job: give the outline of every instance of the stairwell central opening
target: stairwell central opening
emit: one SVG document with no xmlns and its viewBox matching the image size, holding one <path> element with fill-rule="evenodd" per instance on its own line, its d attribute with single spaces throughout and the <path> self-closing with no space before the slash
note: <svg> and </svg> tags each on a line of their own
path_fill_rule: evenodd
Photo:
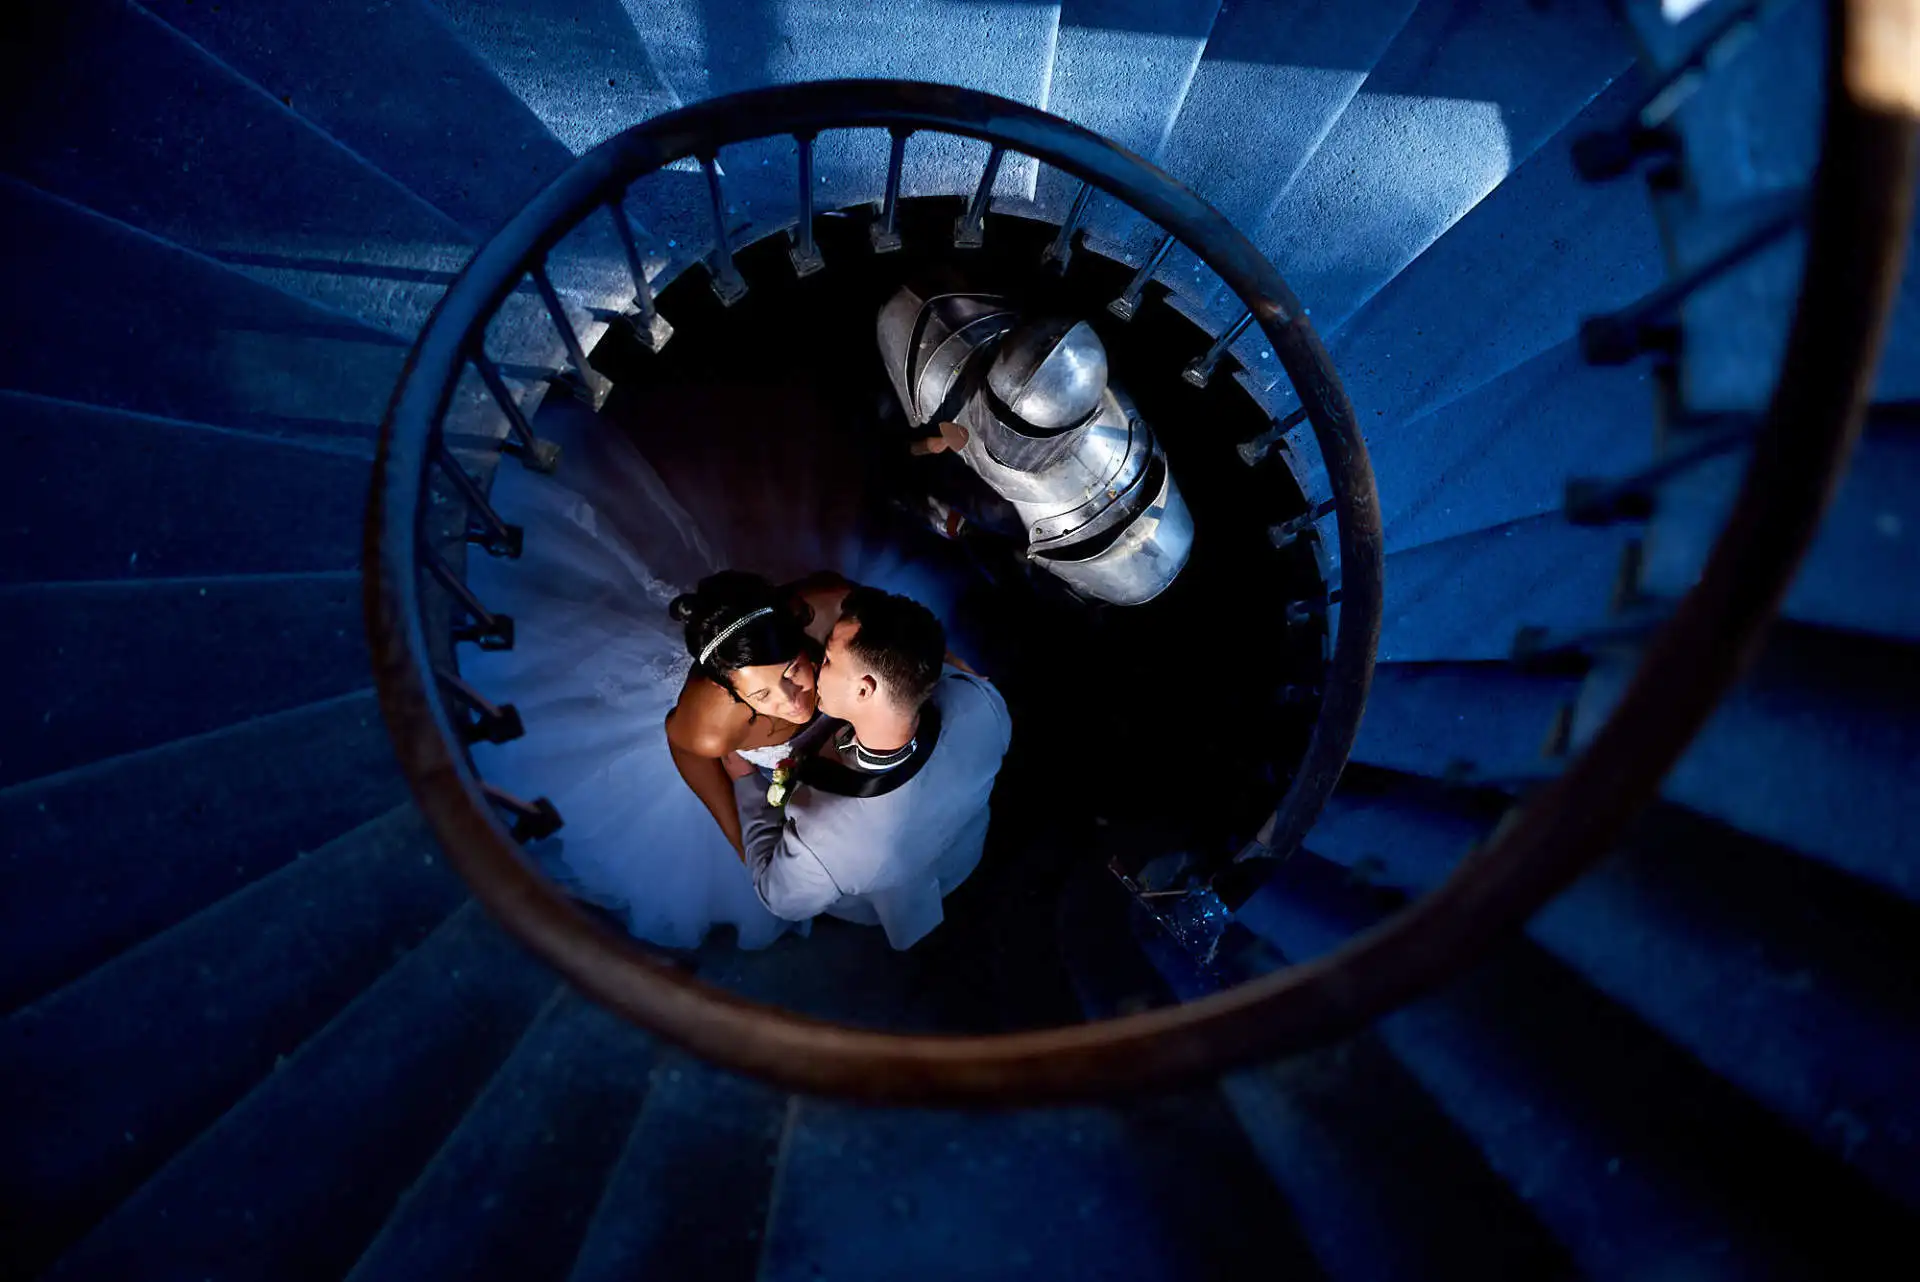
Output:
<svg viewBox="0 0 1920 1282">
<path fill-rule="evenodd" d="M 1270 456 L 1250 467 L 1235 446 L 1262 433 L 1269 418 L 1224 370 L 1202 390 L 1179 375 L 1212 341 L 1151 286 L 1132 320 L 1120 321 L 1106 306 L 1125 290 L 1134 268 L 1083 244 L 1062 273 L 1039 266 L 1058 228 L 1035 220 L 991 214 L 981 249 L 951 247 L 959 200 L 921 197 L 900 202 L 901 250 L 873 252 L 866 207 L 818 218 L 815 232 L 827 269 L 797 278 L 781 235 L 736 250 L 746 296 L 723 306 L 703 271 L 686 272 L 658 294 L 674 338 L 658 352 L 615 325 L 591 355 L 614 388 L 590 429 L 623 434 L 700 527 L 763 562 L 741 566 L 780 582 L 824 567 L 806 562 L 853 545 L 878 550 L 911 582 L 923 578 L 943 600 L 952 649 L 996 682 L 1013 715 L 1013 745 L 998 779 L 985 861 L 949 900 L 946 925 L 893 965 L 920 993 L 943 993 L 937 1027 L 978 1032 L 1082 1019 L 1064 952 L 1086 951 L 1087 913 L 1062 908 L 1078 886 L 1144 872 L 1160 890 L 1203 882 L 1248 845 L 1283 793 L 1313 726 L 1324 659 L 1324 616 L 1298 608 L 1327 597 L 1311 552 L 1296 540 L 1276 549 L 1268 531 L 1308 509 L 1284 462 Z M 874 337 L 879 308 L 904 285 L 1004 294 L 1028 313 L 1087 319 L 1107 348 L 1112 375 L 1159 437 L 1197 526 L 1191 561 L 1169 589 L 1145 605 L 1118 608 L 1082 599 L 1031 563 L 1018 539 L 945 516 L 928 495 L 952 492 L 958 461 L 912 454 L 916 437 L 889 383 Z M 783 984 L 779 999 L 822 1015 L 891 1027 L 927 1019 L 860 986 L 807 999 Z M 695 955 L 704 977 L 754 991 L 753 963 L 732 958 L 724 929 Z M 825 920 L 806 946 L 819 951 L 848 928 Z M 553 398 L 542 415 L 584 416 L 584 407 Z M 885 941 L 874 937 L 849 948 L 880 953 Z M 537 715 L 528 717 L 528 742 L 543 734 Z"/>
</svg>

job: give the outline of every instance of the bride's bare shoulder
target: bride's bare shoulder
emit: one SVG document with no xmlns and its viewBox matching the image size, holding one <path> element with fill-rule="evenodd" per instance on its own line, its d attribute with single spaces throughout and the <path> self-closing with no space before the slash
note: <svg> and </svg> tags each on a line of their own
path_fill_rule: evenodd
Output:
<svg viewBox="0 0 1920 1282">
<path fill-rule="evenodd" d="M 720 757 L 737 746 L 748 717 L 748 710 L 710 680 L 696 672 L 690 672 L 675 706 L 668 714 L 665 725 L 667 738 L 672 745 L 700 756 Z"/>
</svg>

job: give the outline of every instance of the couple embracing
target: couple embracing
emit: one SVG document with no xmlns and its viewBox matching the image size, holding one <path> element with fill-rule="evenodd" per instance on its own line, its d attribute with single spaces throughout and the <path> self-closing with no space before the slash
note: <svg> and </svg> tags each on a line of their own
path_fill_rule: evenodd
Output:
<svg viewBox="0 0 1920 1282">
<path fill-rule="evenodd" d="M 741 856 L 761 903 L 778 918 L 799 922 L 823 913 L 884 929 L 893 947 L 905 950 L 941 923 L 941 899 L 974 870 L 984 847 L 993 782 L 1010 739 L 1010 720 L 1000 693 L 948 653 L 943 626 L 926 605 L 828 572 L 780 589 L 753 574 L 725 571 L 671 603 L 694 663 L 666 725 L 667 742 L 679 772 Z"/>
<path fill-rule="evenodd" d="M 528 848 L 528 857 L 573 895 L 613 913 L 633 936 L 672 948 L 693 948 L 724 926 L 740 948 L 763 948 L 820 912 L 884 927 L 895 947 L 908 947 L 941 921 L 941 896 L 972 870 L 983 849 L 989 791 L 1011 734 L 1006 706 L 991 684 L 950 660 L 940 619 L 953 620 L 972 571 L 940 543 L 907 545 L 875 534 L 852 505 L 807 507 L 787 453 L 764 460 L 782 476 L 755 479 L 752 453 L 702 452 L 703 470 L 680 470 L 671 487 L 624 434 L 582 408 L 544 406 L 542 432 L 563 447 L 553 475 L 504 468 L 494 484 L 495 508 L 525 531 L 519 559 L 470 558 L 468 580 L 488 607 L 515 619 L 514 648 L 463 654 L 463 675 L 491 698 L 517 706 L 526 732 L 508 743 L 472 746 L 480 776 L 521 797 L 550 799 L 565 822 L 557 834 Z"/>
</svg>

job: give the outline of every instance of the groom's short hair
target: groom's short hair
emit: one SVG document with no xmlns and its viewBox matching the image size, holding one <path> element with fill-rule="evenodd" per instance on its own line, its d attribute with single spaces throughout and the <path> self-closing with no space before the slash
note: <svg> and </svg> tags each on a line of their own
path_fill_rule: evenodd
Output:
<svg viewBox="0 0 1920 1282">
<path fill-rule="evenodd" d="M 847 648 L 882 681 L 891 699 L 905 710 L 917 710 L 932 691 L 941 674 L 946 652 L 944 627 L 927 607 L 909 598 L 864 585 L 849 592 L 841 604 L 840 619 L 859 625 Z"/>
</svg>

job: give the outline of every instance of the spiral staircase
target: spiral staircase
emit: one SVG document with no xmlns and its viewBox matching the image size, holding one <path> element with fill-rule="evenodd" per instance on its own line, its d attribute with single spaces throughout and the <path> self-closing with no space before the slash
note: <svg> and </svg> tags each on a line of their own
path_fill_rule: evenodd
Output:
<svg viewBox="0 0 1920 1282">
<path fill-rule="evenodd" d="M 874 1107 L 741 1077 L 581 996 L 551 941 L 503 930 L 448 867 L 448 810 L 411 798 L 370 674 L 361 584 L 388 549 L 362 544 L 371 466 L 392 470 L 427 346 L 408 352 L 481 246 L 498 247 L 586 151 L 632 125 L 745 91 L 837 77 L 899 77 L 981 89 L 1085 125 L 1190 185 L 1282 271 L 1340 374 L 1377 480 L 1377 547 L 1352 541 L 1368 504 L 1326 430 L 1328 405 L 1195 246 L 1048 163 L 946 134 L 827 133 L 804 149 L 808 218 L 796 225 L 795 140 L 763 137 L 644 177 L 617 219 L 579 227 L 493 309 L 485 357 L 451 384 L 445 413 L 456 546 L 496 467 L 519 467 L 606 398 L 605 350 L 668 355 L 783 259 L 828 281 L 847 239 L 800 234 L 858 211 L 858 241 L 921 233 L 920 206 L 998 243 L 1026 228 L 1101 278 L 1199 394 L 1230 398 L 1252 429 L 1214 444 L 1277 498 L 1257 565 L 1291 564 L 1316 588 L 1275 624 L 1324 664 L 1307 709 L 1332 707 L 1368 582 L 1385 585 L 1364 720 L 1302 842 L 1253 832 L 1233 863 L 1099 882 L 1061 909 L 1061 1002 L 954 1015 L 951 958 L 889 957 L 850 928 L 748 954 L 714 946 L 664 964 L 753 1000 L 887 1030 L 938 1033 L 1185 1010 L 1330 961 L 1439 887 L 1467 917 L 1455 869 L 1506 848 L 1598 753 L 1717 564 L 1723 527 L 1759 543 L 1741 473 L 1784 458 L 1767 429 L 1821 208 L 1807 216 L 1821 155 L 1830 20 L 1819 2 L 1506 6 L 1439 0 L 1309 4 L 456 0 L 353 3 L 73 0 L 31 5 L 8 47 L 4 204 L 11 292 L 0 380 L 14 451 L 3 540 L 11 680 L 0 744 L 0 974 L 0 1272 L 19 1277 L 1553 1277 L 1845 1277 L 1911 1258 L 1920 1180 L 1920 742 L 1920 285 L 1900 288 L 1855 455 L 1760 651 L 1640 813 L 1586 816 L 1614 852 L 1536 914 L 1381 1019 L 1320 1028 L 1284 1058 L 1091 1103 L 1100 1081 L 1006 1094 L 1044 1108 Z M 1169 898 L 1216 906 L 1199 947 L 1165 911 Z M 836 1094 L 937 1102 L 939 1091 L 854 1086 Z M 450 596 L 419 632 L 448 659 Z M 1717 691 L 1707 660 L 1669 689 Z M 505 714 L 468 689 L 474 727 Z M 1858 0 L 1855 21 L 1913 7 Z M 754 1066 L 790 1087 L 806 1066 Z"/>
</svg>

